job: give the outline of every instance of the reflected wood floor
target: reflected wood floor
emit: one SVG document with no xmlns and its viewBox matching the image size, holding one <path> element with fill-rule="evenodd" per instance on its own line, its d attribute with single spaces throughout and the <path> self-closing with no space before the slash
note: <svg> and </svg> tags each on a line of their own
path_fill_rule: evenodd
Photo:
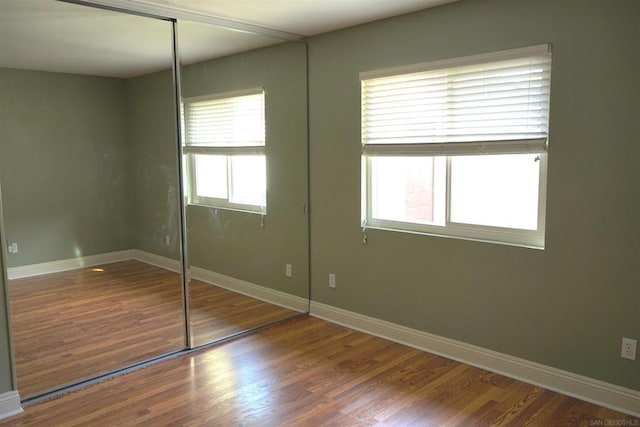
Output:
<svg viewBox="0 0 640 427">
<path fill-rule="evenodd" d="M 102 374 L 127 365 L 184 348 L 181 280 L 179 274 L 134 260 L 27 278 L 12 280 L 9 285 L 18 386 L 22 398 L 29 397 Z M 286 317 L 294 312 L 194 280 L 191 287 L 192 332 L 200 343 L 206 339 L 219 338 Z"/>
<path fill-rule="evenodd" d="M 194 337 L 193 341 L 196 346 L 204 344 L 244 331 L 282 320 L 298 314 L 298 312 L 263 302 L 207 283 L 192 279 L 190 283 L 190 295 L 191 329 Z"/>
<path fill-rule="evenodd" d="M 0 422 L 0 426 L 85 426 L 89 425 L 112 426 L 236 426 L 240 425 L 279 426 L 545 426 L 639 425 L 637 419 L 540 388 L 310 317 L 296 319 L 226 343 L 157 364 L 28 408 L 24 414 Z"/>
</svg>

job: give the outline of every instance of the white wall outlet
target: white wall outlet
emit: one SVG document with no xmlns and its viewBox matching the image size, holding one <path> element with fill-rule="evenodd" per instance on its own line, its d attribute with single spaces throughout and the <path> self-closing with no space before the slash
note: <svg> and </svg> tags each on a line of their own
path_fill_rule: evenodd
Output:
<svg viewBox="0 0 640 427">
<path fill-rule="evenodd" d="M 12 254 L 17 254 L 18 252 L 18 246 L 17 242 L 12 242 L 14 243 L 10 243 L 8 247 L 8 252 Z"/>
<path fill-rule="evenodd" d="M 286 264 L 285 267 L 285 273 L 286 277 L 292 277 L 292 265 L 290 264 Z"/>
<path fill-rule="evenodd" d="M 336 276 L 334 273 L 330 273 L 329 276 L 329 287 L 331 288 L 335 288 L 336 286 Z"/>
<path fill-rule="evenodd" d="M 622 346 L 621 357 L 627 359 L 632 360 L 636 360 L 637 340 L 632 339 L 623 337 L 622 340 Z"/>
<path fill-rule="evenodd" d="M 170 245 L 170 237 L 167 233 L 167 235 L 165 235 L 165 245 L 168 246 Z"/>
</svg>

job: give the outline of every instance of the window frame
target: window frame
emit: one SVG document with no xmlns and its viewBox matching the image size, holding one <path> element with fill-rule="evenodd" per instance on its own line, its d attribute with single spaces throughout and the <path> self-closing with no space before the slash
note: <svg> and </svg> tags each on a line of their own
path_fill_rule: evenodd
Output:
<svg viewBox="0 0 640 427">
<path fill-rule="evenodd" d="M 432 143 L 366 144 L 364 133 L 365 101 L 363 92 L 361 95 L 362 108 L 361 117 L 363 121 L 361 165 L 362 169 L 361 196 L 361 225 L 364 233 L 367 229 L 375 229 L 494 243 L 540 249 L 544 249 L 545 241 L 547 182 L 548 156 L 547 152 L 548 138 L 548 121 L 546 129 L 546 137 L 527 140 L 508 140 Z M 536 154 L 539 163 L 537 213 L 537 229 L 533 230 L 461 223 L 451 221 L 451 158 L 455 156 L 481 155 L 485 156 L 494 154 Z M 386 157 L 446 157 L 444 225 L 391 220 L 373 217 L 373 202 L 372 161 L 375 156 Z M 516 59 L 539 53 L 544 49 L 551 56 L 551 46 L 547 44 L 532 47 L 471 56 L 370 72 L 360 73 L 361 82 L 371 78 L 391 76 L 451 68 L 461 65 L 483 64 L 506 59 Z"/>
<path fill-rule="evenodd" d="M 445 225 L 437 225 L 398 221 L 376 218 L 372 214 L 372 169 L 371 164 L 373 156 L 362 156 L 363 170 L 363 200 L 362 227 L 382 230 L 404 232 L 451 238 L 457 238 L 540 249 L 544 249 L 544 236 L 546 207 L 547 153 L 538 153 L 539 159 L 539 178 L 537 224 L 537 230 L 529 230 L 459 223 L 451 221 L 450 199 L 451 195 L 451 156 L 446 156 L 445 202 Z"/>
<path fill-rule="evenodd" d="M 266 94 L 264 88 L 251 89 L 184 98 L 182 107 L 183 125 L 184 130 L 182 152 L 184 159 L 187 190 L 187 203 L 191 205 L 261 214 L 265 215 L 267 211 L 267 202 L 265 193 L 264 205 L 258 205 L 239 203 L 231 201 L 233 192 L 232 167 L 232 158 L 240 156 L 265 156 L 265 185 L 267 180 L 266 161 Z M 205 101 L 240 97 L 250 95 L 262 95 L 262 102 L 264 122 L 264 139 L 262 144 L 249 145 L 245 144 L 239 145 L 228 144 L 224 145 L 203 145 L 189 144 L 189 135 L 187 123 L 188 119 L 187 104 Z M 227 188 L 227 198 L 220 198 L 197 195 L 196 160 L 197 155 L 225 156 L 226 162 Z"/>
</svg>

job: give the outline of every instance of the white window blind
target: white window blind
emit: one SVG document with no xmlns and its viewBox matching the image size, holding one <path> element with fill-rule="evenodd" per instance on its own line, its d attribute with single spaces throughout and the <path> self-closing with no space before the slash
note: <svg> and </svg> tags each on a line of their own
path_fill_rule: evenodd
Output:
<svg viewBox="0 0 640 427">
<path fill-rule="evenodd" d="M 184 105 L 186 140 L 186 145 L 196 147 L 253 147 L 265 145 L 265 138 L 264 93 L 261 89 L 247 92 L 221 94 L 214 97 L 194 98 L 186 99 Z"/>
<path fill-rule="evenodd" d="M 551 50 L 549 44 L 525 48 L 361 73 L 362 179 L 362 233 L 368 228 L 405 231 L 539 248 L 544 248 L 546 192 L 546 175 L 551 66 Z"/>
<path fill-rule="evenodd" d="M 183 120 L 184 138 L 183 153 L 186 159 L 186 169 L 189 203 L 212 207 L 255 212 L 266 214 L 266 197 L 265 96 L 263 88 L 259 88 L 184 99 L 183 107 Z"/>
<path fill-rule="evenodd" d="M 543 151 L 546 146 L 549 106 L 551 55 L 549 44 L 484 55 L 476 55 L 454 60 L 441 61 L 390 70 L 362 73 L 362 131 L 363 153 L 367 155 L 445 155 L 502 154 Z"/>
</svg>

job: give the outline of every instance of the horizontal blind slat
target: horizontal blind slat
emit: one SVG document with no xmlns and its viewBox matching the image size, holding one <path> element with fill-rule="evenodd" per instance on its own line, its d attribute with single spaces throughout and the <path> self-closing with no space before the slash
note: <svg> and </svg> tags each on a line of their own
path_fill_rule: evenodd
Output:
<svg viewBox="0 0 640 427">
<path fill-rule="evenodd" d="M 546 138 L 548 122 L 548 108 L 550 92 L 550 54 L 476 64 L 471 64 L 439 70 L 418 71 L 402 75 L 378 77 L 362 81 L 362 141 L 364 145 L 423 143 L 432 144 L 487 141 L 492 140 L 527 140 L 531 138 Z"/>
<path fill-rule="evenodd" d="M 231 147 L 264 146 L 265 136 L 264 91 L 245 95 L 222 97 L 215 95 L 210 99 L 204 99 L 198 98 L 190 100 L 185 100 L 184 116 L 186 134 L 185 140 L 186 146 L 207 146 L 220 147 L 227 146 Z"/>
<path fill-rule="evenodd" d="M 373 86 L 380 85 L 395 84 L 401 82 L 425 80 L 442 78 L 446 76 L 456 76 L 461 77 L 479 75 L 484 72 L 491 72 L 495 70 L 503 70 L 503 74 L 516 74 L 521 70 L 526 69 L 547 71 L 550 67 L 549 63 L 550 51 L 544 54 L 528 56 L 497 61 L 485 60 L 479 59 L 476 63 L 459 66 L 446 66 L 435 69 L 431 68 L 431 63 L 418 65 L 415 66 L 416 69 L 410 72 L 406 72 L 392 73 L 388 75 L 369 77 L 365 77 L 370 73 L 362 73 L 366 76 L 360 80 L 366 80 Z"/>
<path fill-rule="evenodd" d="M 386 81 L 388 79 L 376 81 L 365 81 L 367 90 L 374 92 L 384 92 L 398 90 L 408 87 L 413 87 L 417 89 L 423 89 L 436 88 L 447 85 L 452 85 L 460 87 L 477 85 L 482 82 L 484 84 L 502 84 L 520 82 L 545 80 L 547 75 L 551 72 L 549 68 L 541 68 L 526 72 L 507 74 L 502 74 L 490 75 L 486 72 L 465 78 L 458 78 L 454 75 L 423 76 L 410 79 Z"/>
</svg>

